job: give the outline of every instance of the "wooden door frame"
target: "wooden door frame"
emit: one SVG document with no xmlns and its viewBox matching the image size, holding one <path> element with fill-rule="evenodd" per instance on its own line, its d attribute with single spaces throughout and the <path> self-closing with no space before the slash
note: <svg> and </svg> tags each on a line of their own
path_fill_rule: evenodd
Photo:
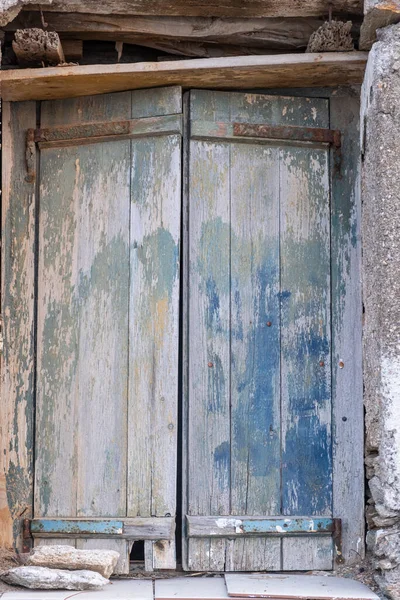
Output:
<svg viewBox="0 0 400 600">
<path fill-rule="evenodd" d="M 36 102 L 3 102 L 3 195 L 2 199 L 1 304 L 4 321 L 5 348 L 1 356 L 0 451 L 0 545 L 23 549 L 23 520 L 32 518 L 33 493 L 34 381 L 35 340 L 34 303 L 35 245 L 35 184 L 26 177 L 26 129 L 36 128 Z M 332 263 L 332 358 L 333 370 L 332 391 L 333 413 L 333 516 L 342 519 L 342 549 L 338 548 L 337 559 L 352 563 L 364 555 L 364 506 L 363 425 L 361 331 L 362 308 L 360 275 L 361 271 L 360 212 L 359 88 L 297 88 L 278 90 L 257 90 L 261 93 L 325 97 L 330 99 L 330 127 L 343 130 L 342 151 L 342 177 L 332 177 L 332 257 L 336 258 Z M 187 277 L 188 262 L 187 247 L 187 159 L 183 175 L 183 275 Z M 182 335 L 183 366 L 187 365 L 186 335 L 187 287 L 183 285 L 183 321 Z M 183 412 L 183 441 L 184 459 L 187 432 L 186 421 L 187 415 Z M 187 398 L 187 373 L 183 368 L 183 396 Z M 18 114 L 18 128 L 11 119 L 11 111 Z M 186 489 L 186 470 L 183 469 L 182 490 Z M 187 137 L 184 141 L 184 156 L 187 156 Z M 186 510 L 184 492 L 183 497 L 183 518 Z M 185 562 L 185 544 L 183 544 L 183 557 Z M 10 338 L 8 330 L 16 334 Z"/>
<path fill-rule="evenodd" d="M 365 551 L 364 451 L 362 353 L 361 339 L 362 333 L 361 256 L 360 137 L 359 133 L 360 87 L 332 88 L 256 89 L 257 94 L 329 98 L 330 128 L 342 131 L 341 172 L 333 168 L 335 160 L 331 149 L 330 154 L 331 174 L 331 270 L 332 310 L 331 317 L 332 339 L 332 413 L 333 518 L 341 519 L 341 530 L 335 538 L 335 564 L 352 564 L 364 557 Z M 188 217 L 189 201 L 189 141 L 187 125 L 183 145 L 184 159 L 183 163 L 182 258 L 182 374 L 183 471 L 182 491 L 182 561 L 185 569 L 189 569 L 186 537 L 187 527 L 186 516 L 187 512 L 188 432 L 188 331 L 189 299 L 188 288 L 189 266 L 189 221 Z M 189 91 L 184 95 L 184 122 L 189 123 Z M 245 91 L 255 93 L 255 89 Z"/>
</svg>

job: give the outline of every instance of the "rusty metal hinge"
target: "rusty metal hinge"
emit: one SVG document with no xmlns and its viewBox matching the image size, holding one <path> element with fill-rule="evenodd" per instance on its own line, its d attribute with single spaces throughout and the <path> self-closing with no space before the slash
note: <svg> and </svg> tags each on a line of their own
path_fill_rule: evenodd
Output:
<svg viewBox="0 0 400 600">
<path fill-rule="evenodd" d="M 28 129 L 26 137 L 26 151 L 25 155 L 26 159 L 27 174 L 25 179 L 29 183 L 34 183 L 36 178 L 36 156 L 35 135 L 33 129 Z"/>
<path fill-rule="evenodd" d="M 335 555 L 335 562 L 338 564 L 344 564 L 344 559 L 342 553 L 342 521 L 338 518 L 333 518 L 334 528 L 332 536 L 334 545 Z"/>
<path fill-rule="evenodd" d="M 22 520 L 22 552 L 27 553 L 29 553 L 33 546 L 33 539 L 31 531 L 31 520 L 27 518 L 26 518 Z"/>
</svg>

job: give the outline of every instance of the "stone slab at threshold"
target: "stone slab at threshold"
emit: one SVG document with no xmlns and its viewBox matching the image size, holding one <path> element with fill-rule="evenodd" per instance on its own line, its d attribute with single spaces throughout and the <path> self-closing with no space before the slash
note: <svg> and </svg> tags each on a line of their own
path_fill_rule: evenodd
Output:
<svg viewBox="0 0 400 600">
<path fill-rule="evenodd" d="M 234 574 L 225 574 L 225 580 L 229 597 L 240 598 L 246 597 L 261 598 L 280 598 L 329 600 L 379 600 L 378 596 L 362 583 L 351 579 L 326 576 L 276 574 L 272 575 Z"/>
<path fill-rule="evenodd" d="M 229 600 L 225 582 L 222 576 L 207 577 L 195 576 L 191 576 L 165 580 L 159 580 L 155 582 L 155 589 L 154 600 Z"/>
<path fill-rule="evenodd" d="M 77 600 L 153 600 L 153 585 L 151 580 L 127 580 L 112 580 L 110 584 L 99 590 L 76 592 L 65 590 L 50 591 L 40 590 L 19 589 L 15 591 L 9 591 L 5 592 L 1 595 L 1 600 L 66 600 L 72 597 Z"/>
</svg>

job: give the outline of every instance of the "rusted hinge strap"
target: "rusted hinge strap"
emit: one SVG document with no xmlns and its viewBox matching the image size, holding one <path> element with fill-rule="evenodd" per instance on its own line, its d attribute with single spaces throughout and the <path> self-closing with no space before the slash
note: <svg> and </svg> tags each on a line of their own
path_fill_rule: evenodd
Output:
<svg viewBox="0 0 400 600">
<path fill-rule="evenodd" d="M 228 141 L 240 141 L 240 137 L 245 141 L 255 140 L 268 142 L 272 140 L 301 142 L 332 145 L 336 149 L 340 148 L 341 144 L 341 132 L 338 130 L 333 130 L 325 128 L 290 126 L 280 126 L 264 124 L 216 122 L 199 121 L 195 120 L 191 122 L 191 135 L 192 139 L 224 139 Z"/>
<path fill-rule="evenodd" d="M 61 147 L 75 145 L 80 145 L 140 137 L 144 137 L 177 134 L 182 133 L 182 115 L 169 115 L 165 116 L 105 122 L 100 122 L 66 125 L 32 130 L 28 130 L 29 143 L 36 143 L 40 148 L 53 147 Z"/>
<path fill-rule="evenodd" d="M 236 137 L 241 137 L 264 138 L 276 140 L 284 140 L 330 144 L 337 148 L 341 146 L 341 132 L 338 130 L 334 130 L 323 128 L 288 126 L 276 126 L 261 124 L 237 123 L 233 123 L 233 135 Z"/>
<path fill-rule="evenodd" d="M 25 156 L 27 172 L 26 179 L 27 183 L 34 183 L 36 176 L 36 150 L 34 138 L 34 130 L 28 128 L 26 138 L 26 147 Z"/>
</svg>

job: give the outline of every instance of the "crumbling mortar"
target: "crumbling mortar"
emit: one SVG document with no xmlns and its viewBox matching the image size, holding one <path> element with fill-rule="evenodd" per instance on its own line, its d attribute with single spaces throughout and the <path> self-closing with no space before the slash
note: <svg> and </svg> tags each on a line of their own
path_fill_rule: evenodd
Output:
<svg viewBox="0 0 400 600">
<path fill-rule="evenodd" d="M 366 79 L 363 90 L 364 113 L 362 121 L 365 125 L 363 176 L 363 289 L 365 313 L 364 337 L 364 374 L 366 421 L 366 467 L 370 494 L 366 513 L 369 532 L 367 537 L 368 545 L 375 558 L 375 565 L 381 574 L 378 579 L 383 591 L 396 600 L 400 598 L 400 225 L 400 25 L 395 25 L 380 31 L 379 40 L 374 46 L 369 57 Z"/>
</svg>

